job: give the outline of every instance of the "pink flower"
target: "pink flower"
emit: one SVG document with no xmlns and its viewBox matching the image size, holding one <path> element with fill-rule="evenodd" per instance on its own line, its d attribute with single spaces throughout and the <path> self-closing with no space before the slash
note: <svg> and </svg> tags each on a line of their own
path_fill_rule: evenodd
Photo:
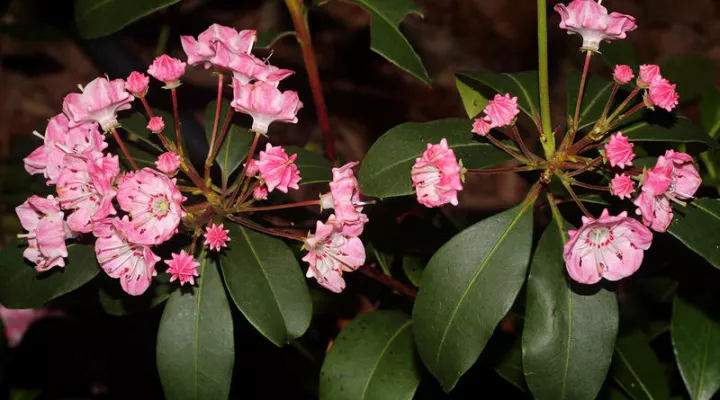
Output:
<svg viewBox="0 0 720 400">
<path fill-rule="evenodd" d="M 35 264 L 35 269 L 39 272 L 44 272 L 56 266 L 65 267 L 65 262 L 64 258 L 68 256 L 65 239 L 74 237 L 64 220 L 64 213 L 60 210 L 57 200 L 51 196 L 44 198 L 34 195 L 15 209 L 22 226 L 29 233 L 17 236 L 26 238 L 28 242 L 28 247 L 24 252 L 22 256 Z"/>
<path fill-rule="evenodd" d="M 180 79 L 184 73 L 186 64 L 178 59 L 171 57 L 166 54 L 163 54 L 156 58 L 148 69 L 147 73 L 166 84 L 165 88 L 174 88 L 180 85 Z"/>
<path fill-rule="evenodd" d="M 496 94 L 493 100 L 490 100 L 484 110 L 486 117 L 491 123 L 493 127 L 499 127 L 511 125 L 519 112 L 517 104 L 518 97 L 510 97 L 510 94 L 503 95 Z"/>
<path fill-rule="evenodd" d="M 141 72 L 133 71 L 128 77 L 125 82 L 125 89 L 129 92 L 134 96 L 139 98 L 143 98 L 146 94 L 148 89 L 149 81 L 149 77 L 142 73 Z"/>
<path fill-rule="evenodd" d="M 256 200 L 266 200 L 268 196 L 268 190 L 266 186 L 264 185 L 258 185 L 260 186 L 255 186 L 253 190 L 253 198 Z"/>
<path fill-rule="evenodd" d="M 583 44 L 581 50 L 597 52 L 601 41 L 608 41 L 627 38 L 625 33 L 637 29 L 635 18 L 629 15 L 614 12 L 609 14 L 607 9 L 594 0 L 573 0 L 567 6 L 558 3 L 553 9 L 561 16 L 560 28 L 568 30 L 568 34 L 580 34 L 583 38 Z"/>
<path fill-rule="evenodd" d="M 702 183 L 702 179 L 694 165 L 692 157 L 686 153 L 676 152 L 673 150 L 667 150 L 663 158 L 669 165 L 671 170 L 670 174 L 672 179 L 666 194 L 673 196 L 675 198 L 685 200 L 692 199 Z M 662 166 L 662 160 L 660 157 L 655 167 Z"/>
<path fill-rule="evenodd" d="M 257 175 L 259 171 L 257 167 L 256 161 L 251 159 L 247 164 L 246 167 L 246 175 L 249 176 L 255 176 Z"/>
<path fill-rule="evenodd" d="M 213 64 L 222 68 L 228 68 L 228 65 L 222 63 L 222 59 L 219 60 L 215 58 L 217 52 L 221 47 L 232 54 L 249 54 L 257 38 L 256 31 L 252 30 L 244 30 L 238 33 L 235 29 L 217 24 L 213 24 L 205 31 L 199 35 L 197 40 L 191 36 L 181 36 L 181 43 L 184 50 L 188 57 L 188 64 L 195 65 L 202 63 L 206 69 Z"/>
<path fill-rule="evenodd" d="M 653 82 L 658 79 L 662 79 L 660 71 L 660 67 L 657 65 L 650 65 L 646 64 L 640 66 L 640 70 L 639 77 L 637 81 L 637 85 L 642 88 L 647 88 Z"/>
<path fill-rule="evenodd" d="M 327 224 L 317 221 L 315 234 L 308 237 L 305 241 L 305 246 L 310 252 L 302 259 L 310 264 L 306 276 L 310 278 L 314 277 L 321 285 L 334 292 L 339 293 L 344 289 L 345 283 L 341 276 L 343 271 L 352 272 L 365 263 L 365 250 L 362 242 L 359 238 L 342 234 L 342 228 L 333 222 L 334 217 L 332 215 Z"/>
<path fill-rule="evenodd" d="M 299 100 L 297 93 L 293 91 L 280 92 L 277 88 L 272 85 L 259 81 L 253 84 L 242 85 L 237 79 L 233 79 L 234 98 L 230 105 L 237 111 L 250 115 L 253 119 L 253 123 L 252 130 L 258 133 L 266 134 L 270 124 L 276 121 L 297 124 L 297 119 L 296 114 L 303 105 Z"/>
<path fill-rule="evenodd" d="M 11 348 L 17 347 L 21 342 L 23 337 L 32 324 L 37 321 L 48 317 L 52 317 L 62 315 L 60 311 L 54 311 L 42 308 L 38 309 L 8 309 L 0 304 L 0 319 L 4 328 L 4 332 L 7 339 L 8 345 Z"/>
<path fill-rule="evenodd" d="M 25 164 L 25 169 L 31 174 L 41 173 L 48 179 L 47 184 L 55 184 L 64 166 L 65 155 L 76 155 L 93 158 L 99 157 L 101 151 L 105 149 L 108 145 L 99 131 L 96 123 L 86 123 L 69 129 L 69 120 L 63 113 L 51 118 L 45 132 L 44 143 L 23 160 Z"/>
<path fill-rule="evenodd" d="M 181 205 L 185 199 L 176 187 L 177 181 L 149 168 L 145 168 L 133 173 L 128 173 L 121 180 L 118 186 L 117 199 L 121 209 L 129 213 L 132 218 L 132 229 L 124 233 L 131 242 L 144 245 L 155 245 L 163 243 L 169 239 L 176 233 L 180 220 L 186 215 Z"/>
<path fill-rule="evenodd" d="M 174 175 L 181 164 L 181 160 L 180 156 L 173 152 L 165 152 L 160 155 L 155 163 L 158 170 L 168 175 Z"/>
<path fill-rule="evenodd" d="M 231 52 L 224 46 L 219 46 L 216 55 L 213 61 L 217 63 L 221 64 L 233 72 L 233 77 L 242 84 L 246 84 L 254 80 L 261 81 L 277 87 L 280 81 L 294 74 L 293 70 L 281 69 L 271 65 L 250 54 L 241 53 L 237 54 Z"/>
<path fill-rule="evenodd" d="M 217 252 L 221 251 L 221 247 L 227 247 L 227 243 L 231 240 L 228 236 L 229 230 L 224 230 L 224 224 L 217 225 L 214 223 L 211 225 L 206 226 L 206 231 L 203 236 L 205 237 L 205 245 L 207 245 L 209 249 Z"/>
<path fill-rule="evenodd" d="M 627 212 L 623 212 L 617 216 L 610 216 L 606 208 L 596 221 L 583 216 L 583 225 L 580 229 L 568 231 L 570 239 L 565 245 L 563 254 L 567 270 L 572 279 L 582 284 L 593 284 L 604 278 L 613 281 L 617 281 L 633 274 L 640 266 L 643 259 L 644 251 L 650 247 L 653 235 L 651 231 L 634 219 L 627 217 Z"/>
<path fill-rule="evenodd" d="M 633 180 L 629 176 L 625 174 L 620 175 L 615 173 L 615 177 L 611 181 L 611 185 L 612 193 L 622 199 L 626 198 L 630 198 L 632 193 L 634 193 L 635 189 Z"/>
<path fill-rule="evenodd" d="M 447 203 L 458 205 L 457 191 L 462 190 L 462 167 L 458 164 L 453 150 L 449 149 L 446 139 L 444 137 L 438 145 L 428 143 L 427 149 L 421 157 L 417 159 L 411 171 L 411 177 L 418 196 L 418 201 L 427 207 L 437 207 Z"/>
<path fill-rule="evenodd" d="M 646 101 L 649 97 L 649 105 L 656 105 L 670 112 L 679 104 L 679 95 L 676 91 L 676 85 L 670 83 L 667 79 L 661 78 L 655 80 L 650 84 Z"/>
<path fill-rule="evenodd" d="M 116 112 L 132 108 L 130 104 L 135 98 L 125 90 L 125 83 L 121 78 L 110 81 L 106 78 L 98 77 L 86 85 L 81 93 L 71 93 L 66 96 L 63 102 L 63 112 L 69 117 L 69 127 L 73 127 L 90 122 L 97 122 L 105 132 L 118 125 Z"/>
<path fill-rule="evenodd" d="M 57 185 L 58 198 L 63 209 L 74 210 L 67 220 L 69 226 L 72 231 L 87 233 L 92 231 L 92 224 L 103 219 L 116 212 L 112 205 L 112 201 L 116 193 L 113 187 L 113 183 L 119 172 L 118 156 L 108 154 L 106 157 L 93 160 L 86 159 L 76 156 L 67 156 L 65 162 L 65 168 L 59 178 Z"/>
<path fill-rule="evenodd" d="M 162 132 L 165 126 L 164 119 L 160 116 L 155 116 L 151 118 L 146 128 L 152 132 L 157 134 Z"/>
<path fill-rule="evenodd" d="M 194 285 L 194 277 L 199 276 L 197 269 L 200 264 L 190 255 L 186 254 L 185 250 L 181 250 L 181 254 L 173 253 L 171 254 L 172 260 L 164 260 L 168 266 L 167 273 L 171 274 L 170 283 L 178 279 L 179 279 L 181 286 L 188 282 L 192 285 Z"/>
<path fill-rule="evenodd" d="M 97 239 L 95 243 L 95 251 L 98 262 L 102 268 L 110 277 L 120 279 L 120 284 L 124 291 L 131 295 L 135 296 L 143 294 L 151 284 L 153 276 L 157 275 L 155 264 L 161 259 L 152 252 L 149 246 L 134 243 L 128 238 L 128 234 L 134 231 L 133 224 L 126 215 L 123 219 L 109 218 L 95 224 L 93 232 Z"/>
<path fill-rule="evenodd" d="M 617 83 L 622 85 L 627 83 L 631 81 L 634 77 L 633 71 L 631 67 L 627 65 L 616 65 L 614 69 L 614 74 L 613 72 L 614 79 Z"/>
<path fill-rule="evenodd" d="M 605 156 L 612 167 L 619 166 L 621 169 L 632 165 L 632 160 L 634 159 L 635 155 L 633 151 L 634 144 L 629 142 L 627 137 L 623 136 L 622 132 L 618 131 L 615 135 L 612 135 L 609 141 L 605 146 Z"/>
<path fill-rule="evenodd" d="M 351 162 L 339 168 L 332 168 L 333 180 L 329 185 L 331 191 L 321 196 L 321 209 L 334 209 L 337 222 L 347 225 L 346 230 L 350 229 L 350 236 L 359 236 L 363 230 L 364 224 L 368 222 L 367 216 L 362 213 L 363 207 L 359 205 L 360 197 L 358 182 L 354 175 L 352 169 L 359 163 L 355 162 Z"/>
<path fill-rule="evenodd" d="M 298 183 L 301 178 L 296 164 L 294 163 L 297 157 L 297 153 L 288 157 L 284 149 L 280 146 L 273 147 L 269 142 L 265 150 L 259 152 L 259 160 L 255 161 L 255 165 L 257 166 L 260 176 L 267 186 L 268 192 L 272 192 L 275 188 L 284 193 L 288 193 L 288 188 L 299 189 Z"/>
<path fill-rule="evenodd" d="M 486 116 L 475 118 L 473 125 L 472 132 L 477 134 L 482 137 L 485 137 L 490 131 L 493 127 L 492 123 L 488 119 Z"/>
<path fill-rule="evenodd" d="M 665 232 L 669 226 L 674 216 L 670 203 L 667 197 L 660 195 L 653 195 L 651 192 L 642 190 L 639 196 L 633 202 L 637 207 L 636 214 L 641 215 L 643 220 L 643 224 L 649 227 L 656 232 Z"/>
</svg>

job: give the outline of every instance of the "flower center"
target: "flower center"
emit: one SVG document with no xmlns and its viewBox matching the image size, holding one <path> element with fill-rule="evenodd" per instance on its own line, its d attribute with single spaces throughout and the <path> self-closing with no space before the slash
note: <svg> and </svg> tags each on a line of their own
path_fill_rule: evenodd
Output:
<svg viewBox="0 0 720 400">
<path fill-rule="evenodd" d="M 164 196 L 159 196 L 154 199 L 151 206 L 153 214 L 157 216 L 161 217 L 167 214 L 169 210 L 169 203 Z"/>
<path fill-rule="evenodd" d="M 612 230 L 611 230 L 606 227 L 596 227 L 590 232 L 588 236 L 588 240 L 592 246 L 599 248 L 607 246 L 614 239 Z"/>
</svg>

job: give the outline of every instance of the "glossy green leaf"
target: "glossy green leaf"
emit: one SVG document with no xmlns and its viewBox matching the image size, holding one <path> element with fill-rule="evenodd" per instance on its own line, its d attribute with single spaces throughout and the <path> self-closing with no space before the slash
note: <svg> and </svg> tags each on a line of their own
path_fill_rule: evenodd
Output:
<svg viewBox="0 0 720 400">
<path fill-rule="evenodd" d="M 210 259 L 201 256 L 198 260 L 201 264 L 198 270 L 197 286 L 186 290 L 176 290 L 170 297 L 165 307 L 159 326 L 156 353 L 158 371 L 165 395 L 168 400 L 224 400 L 228 398 L 235 355 L 232 316 L 230 306 L 217 268 Z"/>
<path fill-rule="evenodd" d="M 445 119 L 426 123 L 407 122 L 392 128 L 377 140 L 365 157 L 358 174 L 360 190 L 365 195 L 382 198 L 409 195 L 414 193 L 410 172 L 417 158 L 422 156 L 429 143 L 437 144 L 445 137 L 450 148 L 454 150 L 457 159 L 462 161 L 466 168 L 477 169 L 496 165 L 508 159 L 507 154 L 485 141 L 479 138 L 471 132 L 471 121 L 463 119 Z"/>
<path fill-rule="evenodd" d="M 220 257 L 224 280 L 231 297 L 236 305 L 254 327 L 274 344 L 281 346 L 302 335 L 307 329 L 310 323 L 312 308 L 309 292 L 304 278 L 295 256 L 290 249 L 282 240 L 244 228 L 236 224 L 229 224 L 231 241 L 228 248 Z"/>
<path fill-rule="evenodd" d="M 332 181 L 332 171 L 333 165 L 329 160 L 319 153 L 295 146 L 285 146 L 285 150 L 288 155 L 297 154 L 298 156 L 295 162 L 300 173 L 301 178 L 299 185 Z"/>
<path fill-rule="evenodd" d="M 460 378 L 476 361 L 496 326 L 509 310 L 524 282 L 529 260 L 532 241 L 532 204 L 524 204 L 479 222 L 454 237 L 435 253 L 424 272 L 419 293 L 413 309 L 414 332 L 419 353 L 426 366 L 447 391 L 451 390 Z"/>
<path fill-rule="evenodd" d="M 717 233 L 720 232 L 720 200 L 705 198 L 694 200 L 688 207 L 682 208 L 676 208 L 675 217 L 668 230 L 668 232 L 678 239 L 689 248 L 699 254 L 715 267 L 720 269 L 720 247 L 718 243 Z"/>
<path fill-rule="evenodd" d="M 430 79 L 421 60 L 408 41 L 398 28 L 400 24 L 409 13 L 421 14 L 419 10 L 412 0 L 345 0 L 357 4 L 369 11 L 371 15 L 371 49 L 389 61 L 422 81 L 427 85 L 430 85 Z"/>
<path fill-rule="evenodd" d="M 402 263 L 403 270 L 408 280 L 414 285 L 418 287 L 421 280 L 426 264 L 424 257 L 409 255 L 403 256 Z"/>
<path fill-rule="evenodd" d="M 671 336 L 676 359 L 681 374 L 692 400 L 710 400 L 720 388 L 720 323 L 708 315 L 702 310 L 679 296 L 674 299 L 671 327 Z"/>
<path fill-rule="evenodd" d="M 410 317 L 396 311 L 376 311 L 358 316 L 338 335 L 324 361 L 321 371 L 319 390 L 319 399 L 324 400 L 385 400 L 412 399 L 420 381 L 420 366 L 416 357 Z"/>
<path fill-rule="evenodd" d="M 700 102 L 702 125 L 708 135 L 716 139 L 720 138 L 720 93 L 712 89 L 709 89 L 702 94 Z"/>
<path fill-rule="evenodd" d="M 614 83 L 595 75 L 588 75 L 584 90 L 580 116 L 579 130 L 592 125 L 600 118 L 610 96 Z M 567 91 L 567 114 L 574 117 L 581 78 L 581 72 L 574 70 L 570 70 L 567 74 L 566 93 Z"/>
<path fill-rule="evenodd" d="M 98 297 L 101 305 L 107 314 L 118 316 L 127 315 L 146 311 L 166 301 L 177 285 L 169 283 L 169 274 L 159 274 L 153 281 L 150 287 L 141 296 L 130 296 L 121 289 L 116 280 L 107 279 L 104 286 L 101 286 L 98 292 Z"/>
<path fill-rule="evenodd" d="M 715 145 L 716 141 L 707 135 L 702 128 L 694 124 L 687 118 L 683 116 L 674 116 L 671 121 L 657 123 L 641 120 L 624 125 L 618 129 L 632 141 L 668 142 L 683 143 L 695 142 L 702 143 L 711 147 Z"/>
<path fill-rule="evenodd" d="M 493 92 L 497 92 L 501 94 L 509 93 L 513 96 L 518 96 L 518 107 L 532 118 L 538 114 L 540 108 L 539 103 L 539 89 L 538 76 L 536 71 L 529 71 L 510 74 L 507 73 L 499 74 L 487 72 L 471 71 L 461 71 L 456 73 L 456 77 L 462 79 L 465 84 L 473 88 L 477 91 L 482 92 L 484 88 L 489 88 Z"/>
<path fill-rule="evenodd" d="M 527 386 L 523 371 L 522 358 L 522 348 L 519 336 L 512 346 L 502 358 L 499 363 L 495 368 L 496 372 L 504 379 L 511 384 L 522 391 L 527 391 Z"/>
<path fill-rule="evenodd" d="M 35 308 L 43 306 L 46 302 L 77 289 L 94 278 L 100 271 L 92 245 L 69 244 L 67 247 L 69 255 L 64 268 L 56 267 L 49 271 L 38 274 L 33 267 L 25 261 L 22 254 L 26 246 L 26 242 L 19 240 L 11 240 L 0 253 L 0 304 L 12 309 Z"/>
<path fill-rule="evenodd" d="M 563 248 L 567 240 L 565 230 L 574 228 L 564 221 L 558 221 L 556 217 L 542 235 L 531 264 L 527 287 L 527 302 L 522 340 L 523 366 L 527 383 L 536 399 L 561 400 L 571 400 L 594 399 L 603 385 L 611 362 L 619 322 L 617 301 L 614 293 L 603 289 L 574 286 L 568 278 L 563 260 Z"/>
<path fill-rule="evenodd" d="M 696 99 L 708 86 L 708 82 L 712 82 L 714 78 L 714 63 L 707 58 L 690 55 L 680 55 L 664 61 L 660 64 L 662 76 L 678 86 L 675 88 L 680 96 L 680 102 L 687 102 Z"/>
<path fill-rule="evenodd" d="M 133 22 L 154 12 L 179 2 L 181 0 L 146 0 L 138 1 L 116 0 L 75 0 L 75 18 L 80 34 L 85 38 L 95 38 L 109 35 L 118 31 Z"/>
<path fill-rule="evenodd" d="M 467 114 L 469 118 L 475 118 L 486 106 L 489 100 L 478 90 L 474 89 L 472 85 L 464 82 L 470 78 L 460 75 L 456 75 L 456 86 Z"/>
<path fill-rule="evenodd" d="M 242 164 L 250 150 L 254 135 L 247 129 L 239 126 L 235 124 L 231 124 L 217 154 L 215 161 L 226 178 L 237 170 Z M 206 108 L 204 117 L 205 123 L 205 133 L 209 144 L 211 140 L 217 101 L 212 101 Z M 219 140 L 220 131 L 226 119 L 227 111 L 229 108 L 229 101 L 223 100 L 221 104 L 221 108 L 216 136 L 216 140 Z"/>
<path fill-rule="evenodd" d="M 291 36 L 295 36 L 297 34 L 293 31 L 285 31 L 281 32 L 273 31 L 268 31 L 264 32 L 257 32 L 257 39 L 253 47 L 265 49 L 266 48 L 271 48 L 281 39 L 285 37 Z"/>
<path fill-rule="evenodd" d="M 650 346 L 647 339 L 641 331 L 634 331 L 626 335 L 619 336 L 616 343 L 615 352 L 611 369 L 612 377 L 633 400 L 669 400 L 671 396 L 669 391 L 668 384 L 661 365 L 657 357 Z"/>
</svg>

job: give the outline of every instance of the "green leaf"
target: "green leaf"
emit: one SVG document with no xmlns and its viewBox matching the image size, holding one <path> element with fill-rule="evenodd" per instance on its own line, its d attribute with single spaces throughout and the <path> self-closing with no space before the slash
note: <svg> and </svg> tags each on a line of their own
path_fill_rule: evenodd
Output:
<svg viewBox="0 0 720 400">
<path fill-rule="evenodd" d="M 610 96 L 614 83 L 595 75 L 589 75 L 586 80 L 586 84 L 583 94 L 583 101 L 581 105 L 580 120 L 578 130 L 592 125 L 600 118 Z M 567 111 L 568 115 L 574 116 L 578 93 L 582 77 L 580 72 L 574 69 L 567 72 L 567 78 L 566 88 L 567 98 Z"/>
<path fill-rule="evenodd" d="M 392 276 L 392 265 L 395 259 L 394 255 L 390 253 L 385 253 L 377 250 L 377 248 L 371 244 L 369 244 L 366 249 L 366 253 L 367 253 L 371 256 L 367 258 L 369 258 L 372 262 L 373 258 L 378 263 L 384 274 L 388 276 Z"/>
<path fill-rule="evenodd" d="M 720 323 L 709 316 L 702 310 L 677 295 L 674 300 L 671 327 L 671 336 L 676 359 L 681 374 L 692 400 L 710 400 L 720 387 Z"/>
<path fill-rule="evenodd" d="M 211 260 L 201 255 L 198 260 L 201 264 L 198 269 L 200 276 L 197 280 L 197 287 L 193 287 L 188 290 L 176 290 L 170 297 L 165 307 L 159 326 L 156 353 L 158 371 L 165 395 L 168 400 L 199 400 L 228 399 L 235 355 L 232 314 L 218 270 Z"/>
<path fill-rule="evenodd" d="M 634 142 L 646 141 L 655 142 L 665 142 L 684 143 L 695 142 L 702 143 L 710 147 L 715 145 L 716 141 L 707 135 L 703 129 L 693 123 L 687 118 L 680 115 L 674 116 L 666 116 L 670 119 L 661 123 L 657 123 L 645 120 L 641 120 L 627 124 L 617 129 Z"/>
<path fill-rule="evenodd" d="M 704 258 L 715 267 L 720 269 L 720 248 L 718 245 L 717 232 L 720 232 L 720 200 L 705 198 L 694 200 L 687 208 L 676 209 L 675 217 L 668 230 L 668 232 L 678 239 L 688 247 Z"/>
<path fill-rule="evenodd" d="M 416 286 L 419 286 L 421 279 L 425 269 L 426 263 L 424 257 L 409 255 L 405 255 L 402 260 L 402 264 L 403 270 L 406 276 L 411 283 Z"/>
<path fill-rule="evenodd" d="M 501 377 L 522 391 L 527 393 L 527 386 L 523 371 L 522 360 L 522 353 L 521 340 L 518 338 L 496 366 L 495 370 Z"/>
<path fill-rule="evenodd" d="M 468 78 L 461 75 L 456 75 L 456 86 L 467 114 L 469 118 L 474 118 L 485 108 L 488 103 L 488 99 L 480 93 L 480 91 L 474 89 L 472 85 L 465 82 Z"/>
<path fill-rule="evenodd" d="M 568 239 L 564 230 L 574 228 L 564 221 L 558 221 L 556 217 L 542 235 L 531 264 L 527 287 L 527 302 L 523 332 L 523 366 L 527 383 L 536 399 L 560 400 L 567 399 L 577 400 L 594 399 L 602 387 L 611 362 L 618 325 L 618 306 L 614 293 L 601 288 L 574 288 L 569 281 L 563 260 L 563 248 Z M 579 289 L 585 289 L 587 293 L 578 293 Z"/>
<path fill-rule="evenodd" d="M 19 240 L 12 240 L 0 253 L 0 304 L 12 309 L 37 308 L 42 306 L 49 301 L 77 289 L 94 278 L 101 270 L 97 263 L 93 246 L 89 245 L 71 244 L 67 246 L 69 257 L 65 260 L 66 264 L 64 268 L 56 267 L 49 271 L 38 274 L 34 268 L 25 261 L 22 254 L 26 246 L 26 242 Z"/>
<path fill-rule="evenodd" d="M 163 9 L 181 1 L 179 0 L 148 0 L 138 1 L 116 0 L 75 0 L 75 19 L 81 36 L 85 38 L 96 38 L 109 35 L 118 31 L 133 22 L 156 11 Z"/>
<path fill-rule="evenodd" d="M 223 175 L 227 178 L 239 168 L 249 153 L 254 136 L 248 129 L 239 126 L 235 124 L 231 124 L 218 152 L 215 161 L 220 168 Z M 211 140 L 217 101 L 212 101 L 207 105 L 204 117 L 205 123 L 205 133 L 209 144 Z M 216 136 L 216 140 L 219 140 L 220 131 L 225 121 L 230 104 L 228 100 L 222 100 L 221 107 Z"/>
<path fill-rule="evenodd" d="M 408 41 L 398 28 L 400 24 L 409 13 L 422 14 L 412 0 L 346 0 L 349 2 L 357 4 L 369 11 L 371 15 L 371 49 L 392 63 L 419 79 L 429 86 L 430 79 L 421 60 Z"/>
<path fill-rule="evenodd" d="M 250 323 L 262 334 L 277 346 L 281 346 L 302 335 L 309 327 L 312 311 L 310 295 L 298 262 L 290 249 L 282 240 L 244 228 L 236 224 L 229 224 L 231 241 L 229 247 L 220 259 L 224 280 L 231 298 Z"/>
<path fill-rule="evenodd" d="M 410 173 L 415 161 L 427 148 L 428 143 L 438 144 L 445 137 L 450 148 L 453 149 L 458 160 L 462 160 L 465 167 L 475 169 L 496 165 L 508 159 L 508 155 L 487 142 L 483 141 L 471 132 L 471 121 L 464 119 L 445 119 L 424 123 L 409 122 L 401 124 L 391 129 L 378 139 L 364 158 L 358 175 L 361 192 L 365 195 L 382 198 L 409 195 L 414 193 Z"/>
<path fill-rule="evenodd" d="M 169 297 L 171 293 L 176 287 L 176 285 L 169 283 L 169 274 L 159 274 L 159 276 L 154 278 L 152 283 L 145 293 L 139 296 L 130 296 L 121 289 L 116 280 L 108 280 L 107 285 L 101 286 L 98 292 L 99 301 L 105 312 L 111 315 L 120 316 L 133 314 L 146 311 L 166 301 Z"/>
<path fill-rule="evenodd" d="M 286 31 L 282 32 L 272 31 L 268 31 L 264 32 L 257 32 L 257 39 L 253 47 L 258 48 L 264 49 L 271 48 L 281 39 L 285 37 L 291 36 L 295 36 L 297 34 L 293 31 Z"/>
<path fill-rule="evenodd" d="M 629 334 L 618 337 L 615 349 L 615 353 L 611 370 L 612 377 L 633 400 L 661 400 L 670 399 L 668 384 L 660 363 L 642 332 L 634 331 Z"/>
<path fill-rule="evenodd" d="M 686 102 L 691 101 L 697 98 L 708 86 L 708 82 L 712 82 L 714 78 L 714 63 L 706 58 L 697 56 L 687 55 L 683 55 L 674 57 L 664 61 L 660 64 L 662 76 L 677 85 L 677 91 L 680 96 L 680 102 Z"/>
<path fill-rule="evenodd" d="M 603 43 L 601 49 L 602 57 L 610 68 L 614 68 L 617 64 L 622 64 L 628 65 L 634 70 L 636 77 L 639 73 L 639 67 L 640 63 L 637 56 L 633 43 L 628 40 L 618 40 L 610 43 Z"/>
<path fill-rule="evenodd" d="M 490 89 L 501 94 L 509 93 L 513 96 L 518 96 L 518 107 L 534 120 L 534 115 L 538 115 L 538 110 L 540 109 L 538 76 L 536 71 L 529 71 L 510 74 L 507 73 L 499 74 L 487 72 L 469 71 L 456 72 L 456 77 L 479 92 L 486 88 Z"/>
<path fill-rule="evenodd" d="M 709 89 L 703 93 L 700 99 L 700 104 L 702 121 L 702 125 L 706 133 L 713 138 L 718 139 L 720 136 L 720 93 L 712 89 Z"/>
<path fill-rule="evenodd" d="M 477 223 L 454 237 L 435 253 L 424 272 L 419 293 L 413 309 L 414 331 L 419 354 L 431 373 L 438 379 L 447 392 L 451 390 L 460 378 L 476 361 L 496 326 L 509 310 L 523 284 L 529 260 L 532 241 L 532 204 L 524 204 Z"/>
<path fill-rule="evenodd" d="M 416 360 L 410 317 L 396 311 L 376 311 L 358 316 L 338 335 L 324 361 L 321 371 L 319 394 L 320 400 L 382 400 L 411 399 L 420 383 L 420 367 Z"/>
<path fill-rule="evenodd" d="M 301 178 L 299 185 L 314 183 L 328 182 L 332 181 L 332 171 L 333 165 L 329 160 L 319 153 L 295 146 L 284 146 L 288 155 L 297 154 L 298 156 L 295 162 L 300 173 Z"/>
</svg>

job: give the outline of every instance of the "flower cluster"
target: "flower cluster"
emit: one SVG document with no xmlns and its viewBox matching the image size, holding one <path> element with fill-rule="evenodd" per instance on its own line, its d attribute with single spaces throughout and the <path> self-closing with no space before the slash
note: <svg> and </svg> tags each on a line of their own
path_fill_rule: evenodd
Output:
<svg viewBox="0 0 720 400">
<path fill-rule="evenodd" d="M 475 119 L 472 131 L 480 136 L 485 136 L 489 133 L 491 129 L 512 125 L 515 123 L 515 119 L 519 112 L 517 101 L 518 97 L 512 97 L 508 94 L 503 95 L 496 94 L 493 100 L 490 100 L 483 111 L 486 115 Z"/>
</svg>

